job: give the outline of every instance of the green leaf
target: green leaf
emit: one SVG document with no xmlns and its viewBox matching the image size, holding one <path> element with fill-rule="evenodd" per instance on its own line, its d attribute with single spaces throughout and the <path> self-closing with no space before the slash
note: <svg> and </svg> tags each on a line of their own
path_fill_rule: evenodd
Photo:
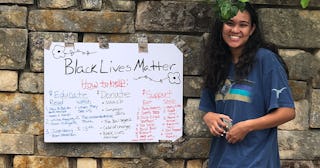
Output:
<svg viewBox="0 0 320 168">
<path fill-rule="evenodd" d="M 239 10 L 240 9 L 236 6 L 232 6 L 230 10 L 230 18 L 231 18 L 237 15 L 237 14 Z"/>
<path fill-rule="evenodd" d="M 247 2 L 250 0 L 216 0 L 216 2 L 213 9 L 216 14 L 216 16 L 220 18 L 223 21 L 227 21 L 229 20 L 237 14 L 239 10 L 243 11 L 245 8 L 245 2 Z"/>
<path fill-rule="evenodd" d="M 221 11 L 220 12 L 222 20 L 229 20 L 230 17 L 231 19 L 231 15 L 230 11 L 232 6 L 230 3 L 223 3 L 222 5 L 221 3 L 220 9 Z"/>
<path fill-rule="evenodd" d="M 308 7 L 310 0 L 301 0 L 300 3 L 302 7 L 303 8 L 304 8 Z"/>
<path fill-rule="evenodd" d="M 216 2 L 214 5 L 214 11 L 217 17 L 219 17 L 222 21 L 226 21 L 229 20 L 236 15 L 239 10 L 242 11 L 245 9 L 245 3 L 250 1 L 248 0 L 216 0 Z M 301 3 L 302 8 L 304 8 L 308 7 L 310 0 L 300 0 L 300 5 Z M 207 0 L 208 3 L 211 0 Z"/>
<path fill-rule="evenodd" d="M 246 4 L 239 1 L 237 4 L 237 6 L 240 11 L 244 11 L 246 5 L 244 5 Z"/>
</svg>

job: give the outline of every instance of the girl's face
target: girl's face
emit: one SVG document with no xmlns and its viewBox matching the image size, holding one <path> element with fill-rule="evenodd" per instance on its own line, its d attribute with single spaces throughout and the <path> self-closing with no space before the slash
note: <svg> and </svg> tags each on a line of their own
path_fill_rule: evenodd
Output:
<svg viewBox="0 0 320 168">
<path fill-rule="evenodd" d="M 254 31 L 256 26 L 251 24 L 251 19 L 249 13 L 246 11 L 242 11 L 244 12 L 239 11 L 236 16 L 235 16 L 228 21 L 223 24 L 222 36 L 224 40 L 230 48 L 231 52 L 238 55 L 241 54 L 245 44 L 248 40 L 250 36 Z"/>
</svg>

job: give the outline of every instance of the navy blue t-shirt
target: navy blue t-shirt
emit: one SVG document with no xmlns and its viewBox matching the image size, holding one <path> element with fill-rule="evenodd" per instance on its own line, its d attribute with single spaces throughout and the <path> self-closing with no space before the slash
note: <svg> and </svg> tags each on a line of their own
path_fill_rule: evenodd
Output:
<svg viewBox="0 0 320 168">
<path fill-rule="evenodd" d="M 234 78 L 234 69 L 233 64 L 230 69 L 229 76 L 221 90 L 215 96 L 207 89 L 202 90 L 199 109 L 205 112 L 213 112 L 228 115 L 232 120 L 232 124 L 242 121 L 261 117 L 269 113 L 273 110 L 280 107 L 287 107 L 294 108 L 294 103 L 288 83 L 287 76 L 276 55 L 269 50 L 261 48 L 257 52 L 255 62 L 251 71 L 246 79 L 236 81 Z M 280 163 L 277 136 L 277 127 L 273 128 L 250 132 L 246 136 L 242 141 L 235 144 L 231 144 L 226 141 L 225 137 L 213 137 L 209 159 L 209 168 L 280 168 Z"/>
</svg>

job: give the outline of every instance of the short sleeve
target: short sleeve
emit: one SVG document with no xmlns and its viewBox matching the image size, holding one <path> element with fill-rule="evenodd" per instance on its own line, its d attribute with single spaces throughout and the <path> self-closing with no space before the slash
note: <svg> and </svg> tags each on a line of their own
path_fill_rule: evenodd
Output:
<svg viewBox="0 0 320 168">
<path fill-rule="evenodd" d="M 215 110 L 215 100 L 214 96 L 210 90 L 206 88 L 202 90 L 201 93 L 199 108 L 199 110 L 206 112 L 211 112 L 209 111 L 214 112 Z"/>
<path fill-rule="evenodd" d="M 264 75 L 263 80 L 266 99 L 266 104 L 269 112 L 276 108 L 285 107 L 294 108 L 294 99 L 293 101 L 291 90 L 288 81 L 286 73 L 284 69 L 276 58 L 276 55 L 272 55 L 271 58 L 271 63 L 273 64 L 269 64 L 269 71 Z"/>
</svg>

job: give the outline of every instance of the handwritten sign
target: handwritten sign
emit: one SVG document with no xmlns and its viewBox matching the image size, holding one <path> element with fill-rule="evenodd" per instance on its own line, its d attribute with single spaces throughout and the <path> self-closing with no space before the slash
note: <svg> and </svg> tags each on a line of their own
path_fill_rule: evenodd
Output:
<svg viewBox="0 0 320 168">
<path fill-rule="evenodd" d="M 44 93 L 45 113 L 44 125 L 45 129 L 45 142 L 157 142 L 161 140 L 168 140 L 173 141 L 182 136 L 182 112 L 183 104 L 182 100 L 183 90 L 183 55 L 174 44 L 148 44 L 148 53 L 138 53 L 138 44 L 132 43 L 109 43 L 109 49 L 99 48 L 99 43 L 75 43 L 73 47 L 65 47 L 64 43 L 54 42 L 44 52 L 44 79 L 45 89 Z"/>
</svg>

